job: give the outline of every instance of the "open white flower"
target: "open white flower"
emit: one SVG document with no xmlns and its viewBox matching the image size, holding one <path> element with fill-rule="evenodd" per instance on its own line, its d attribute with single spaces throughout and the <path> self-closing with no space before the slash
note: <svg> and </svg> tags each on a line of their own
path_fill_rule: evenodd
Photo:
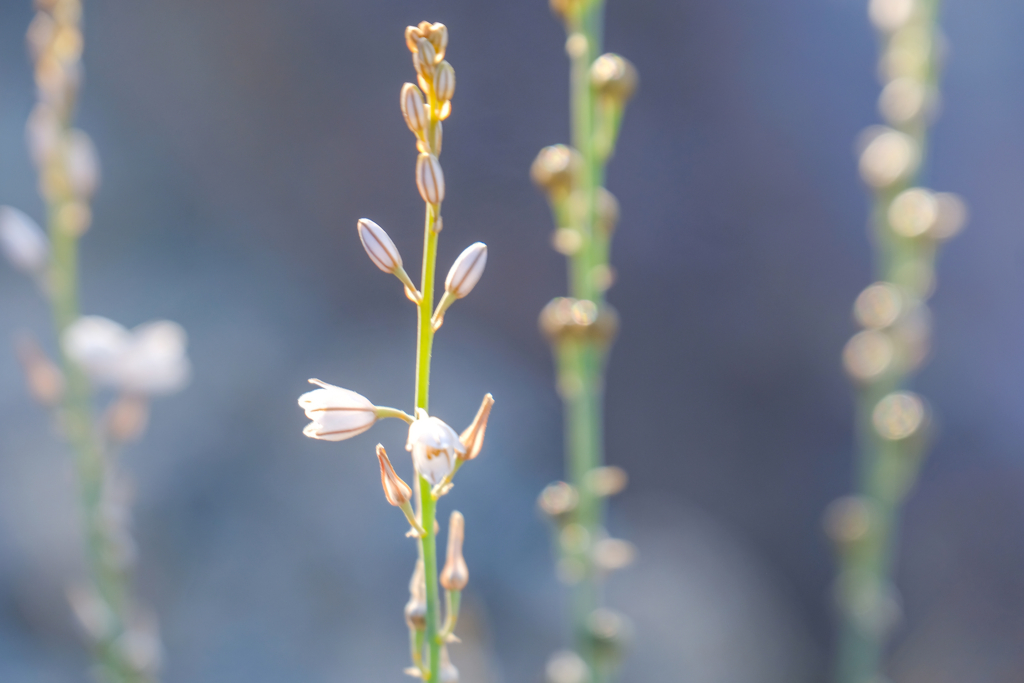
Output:
<svg viewBox="0 0 1024 683">
<path fill-rule="evenodd" d="M 436 486 L 451 472 L 455 465 L 457 455 L 465 454 L 465 448 L 452 428 L 436 417 L 430 417 L 421 409 L 416 410 L 416 419 L 409 428 L 406 450 L 411 451 L 415 468 L 431 485 Z"/>
<path fill-rule="evenodd" d="M 365 397 L 355 392 L 325 383 L 317 379 L 309 379 L 310 383 L 316 384 L 322 388 L 305 393 L 297 401 L 312 422 L 304 428 L 303 434 L 311 438 L 333 441 L 344 440 L 355 436 L 369 429 L 378 419 L 377 408 Z"/>
<path fill-rule="evenodd" d="M 166 320 L 154 321 L 141 325 L 130 331 L 112 320 L 98 316 L 84 316 L 71 325 L 64 333 L 63 344 L 65 351 L 96 382 L 116 388 L 124 392 L 141 395 L 161 395 L 173 393 L 183 388 L 190 378 L 191 368 L 186 354 L 187 336 L 183 328 L 176 323 Z"/>
</svg>

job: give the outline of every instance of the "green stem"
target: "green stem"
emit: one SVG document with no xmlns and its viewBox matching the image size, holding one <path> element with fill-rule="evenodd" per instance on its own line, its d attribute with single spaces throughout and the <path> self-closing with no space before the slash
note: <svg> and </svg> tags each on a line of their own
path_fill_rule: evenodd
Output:
<svg viewBox="0 0 1024 683">
<path fill-rule="evenodd" d="M 440 610 L 435 528 L 436 502 L 431 495 L 431 487 L 426 478 L 419 476 L 422 525 L 427 534 L 420 541 L 426 584 L 426 594 L 427 610 L 425 635 L 429 652 L 429 680 L 435 682 L 439 681 L 441 645 L 438 641 Z"/>
</svg>

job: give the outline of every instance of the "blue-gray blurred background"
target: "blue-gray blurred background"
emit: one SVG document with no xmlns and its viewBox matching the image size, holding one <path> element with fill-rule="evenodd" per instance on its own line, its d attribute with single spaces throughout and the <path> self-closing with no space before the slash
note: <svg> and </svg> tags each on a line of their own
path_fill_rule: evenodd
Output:
<svg viewBox="0 0 1024 683">
<path fill-rule="evenodd" d="M 185 393 L 157 402 L 148 436 L 122 456 L 137 482 L 138 591 L 161 617 L 168 683 L 401 681 L 408 643 L 401 612 L 414 553 L 401 516 L 384 502 L 372 447 L 378 440 L 401 456 L 404 429 L 390 423 L 340 445 L 306 440 L 296 398 L 314 376 L 407 409 L 412 399 L 413 312 L 397 284 L 370 265 L 357 241 L 355 219 L 370 216 L 388 230 L 410 263 L 419 260 L 422 205 L 413 183 L 414 146 L 398 110 L 398 89 L 413 74 L 402 29 L 424 18 L 448 23 L 458 88 L 442 155 L 449 189 L 439 269 L 476 239 L 489 244 L 488 270 L 478 288 L 450 312 L 436 344 L 432 410 L 461 429 L 487 390 L 497 398 L 486 448 L 441 507 L 466 513 L 471 588 L 455 658 L 467 683 L 537 682 L 548 653 L 564 645 L 563 591 L 553 576 L 547 529 L 534 510 L 535 495 L 561 472 L 561 421 L 549 354 L 534 322 L 542 305 L 565 290 L 563 258 L 550 249 L 551 218 L 526 174 L 537 149 L 568 138 L 564 33 L 543 1 L 401 0 L 89 0 L 86 4 L 86 82 L 79 123 L 96 139 L 105 178 L 82 254 L 83 308 L 131 326 L 157 317 L 180 321 L 189 331 L 195 379 Z M 636 622 L 636 640 L 622 680 L 703 683 L 810 683 L 824 680 L 833 639 L 830 590 L 835 568 L 820 523 L 821 510 L 852 483 L 852 396 L 838 359 L 852 325 L 850 303 L 871 278 L 866 196 L 857 176 L 851 145 L 860 130 L 876 121 L 875 41 L 862 0 L 611 0 L 606 46 L 636 62 L 643 84 L 627 115 L 607 184 L 623 205 L 613 256 L 620 280 L 609 295 L 624 320 L 607 381 L 608 460 L 629 470 L 631 487 L 612 504 L 611 529 L 639 546 L 639 562 L 611 580 L 607 598 Z M 949 58 L 927 183 L 967 198 L 973 220 L 940 258 L 933 360 L 917 381 L 941 421 L 937 441 L 906 511 L 898 575 L 905 614 L 890 658 L 897 683 L 1016 682 L 1024 678 L 1024 166 L 1024 5 L 1016 0 L 948 0 L 943 10 Z M 0 270 L 0 681 L 15 683 L 85 682 L 86 657 L 63 594 L 83 570 L 68 453 L 24 390 L 10 341 L 20 328 L 50 334 L 43 303 L 29 282 L 5 265 Z M 32 16 L 29 0 L 0 3 L 0 200 L 41 216 L 22 131 L 34 97 L 22 34 Z"/>
</svg>

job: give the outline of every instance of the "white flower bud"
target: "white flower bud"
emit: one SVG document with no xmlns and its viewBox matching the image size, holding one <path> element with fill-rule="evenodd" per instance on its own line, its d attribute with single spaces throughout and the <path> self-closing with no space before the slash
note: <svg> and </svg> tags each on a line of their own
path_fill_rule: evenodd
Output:
<svg viewBox="0 0 1024 683">
<path fill-rule="evenodd" d="M 420 134 L 427 127 L 429 119 L 425 106 L 422 93 L 417 86 L 411 83 L 405 83 L 402 88 L 400 96 L 400 103 L 403 116 L 408 126 L 413 133 Z"/>
<path fill-rule="evenodd" d="M 9 206 L 0 206 L 0 249 L 15 268 L 30 274 L 40 272 L 46 265 L 49 258 L 49 241 L 42 229 L 34 220 L 21 211 Z"/>
<path fill-rule="evenodd" d="M 352 391 L 328 384 L 317 379 L 309 379 L 310 382 L 323 388 L 304 393 L 297 401 L 312 422 L 304 428 L 303 434 L 311 438 L 333 441 L 344 440 L 355 436 L 369 429 L 377 420 L 376 408 L 368 399 Z"/>
<path fill-rule="evenodd" d="M 32 111 L 26 123 L 26 138 L 31 158 L 37 167 L 41 167 L 46 161 L 56 148 L 60 133 L 60 121 L 53 108 L 45 104 L 38 104 Z"/>
<path fill-rule="evenodd" d="M 445 194 L 444 176 L 438 159 L 432 154 L 422 153 L 418 156 L 416 170 L 416 181 L 419 192 L 424 201 L 430 204 L 438 205 L 443 201 Z"/>
<path fill-rule="evenodd" d="M 411 451 L 415 469 L 432 485 L 437 485 L 452 471 L 457 455 L 464 452 L 464 448 L 452 428 L 436 417 L 430 417 L 421 409 L 417 409 L 417 419 L 411 424 L 409 429 L 406 450 Z"/>
<path fill-rule="evenodd" d="M 382 271 L 388 273 L 394 273 L 402 267 L 402 260 L 397 248 L 385 231 L 371 219 L 361 218 L 357 224 L 360 239 L 365 250 L 372 262 Z"/>
<path fill-rule="evenodd" d="M 107 318 L 99 316 L 83 316 L 70 325 L 64 332 L 62 339 L 62 345 L 65 352 L 93 381 L 116 387 L 120 378 L 120 364 L 131 344 L 131 335 L 123 326 Z"/>
<path fill-rule="evenodd" d="M 435 50 L 435 61 L 440 61 L 444 56 L 448 42 L 448 31 L 446 26 L 439 22 L 435 22 L 428 27 L 423 33 L 424 37 L 431 43 Z"/>
<path fill-rule="evenodd" d="M 414 67 L 419 75 L 428 80 L 432 80 L 436 61 L 436 51 L 432 44 L 425 38 L 420 38 L 417 42 L 417 48 L 412 57 Z"/>
<path fill-rule="evenodd" d="M 76 196 L 86 198 L 91 197 L 98 188 L 100 180 L 100 168 L 97 151 L 89 135 L 80 130 L 73 130 L 70 134 L 67 145 L 66 160 L 69 178 L 72 189 Z"/>
<path fill-rule="evenodd" d="M 435 72 L 434 83 L 435 93 L 439 101 L 445 102 L 452 99 L 455 89 L 455 72 L 450 63 L 446 61 L 442 61 L 437 67 Z"/>
<path fill-rule="evenodd" d="M 485 268 L 487 255 L 487 246 L 481 242 L 477 242 L 464 250 L 456 260 L 448 274 L 445 283 L 446 291 L 457 298 L 462 298 L 469 294 L 479 281 Z"/>
<path fill-rule="evenodd" d="M 440 575 L 439 582 L 446 591 L 463 591 L 468 582 L 469 578 L 468 568 L 465 561 L 462 548 L 464 540 L 465 519 L 459 511 L 453 511 L 450 517 L 448 535 L 446 562 Z"/>
</svg>

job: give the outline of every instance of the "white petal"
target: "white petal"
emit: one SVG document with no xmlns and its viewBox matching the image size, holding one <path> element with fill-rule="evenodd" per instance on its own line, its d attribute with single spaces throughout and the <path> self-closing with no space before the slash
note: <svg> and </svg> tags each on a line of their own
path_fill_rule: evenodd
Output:
<svg viewBox="0 0 1024 683">
<path fill-rule="evenodd" d="M 44 232 L 34 220 L 18 209 L 8 206 L 0 206 L 0 249 L 15 267 L 25 272 L 37 272 L 45 266 L 49 257 L 49 242 Z"/>
<path fill-rule="evenodd" d="M 125 328 L 112 320 L 98 316 L 85 316 L 80 318 L 65 330 L 62 341 L 63 347 L 68 356 L 82 367 L 85 372 L 94 380 L 109 385 L 118 385 L 121 376 L 120 365 L 131 344 L 131 336 Z"/>
<path fill-rule="evenodd" d="M 362 433 L 370 428 L 376 421 L 375 411 L 348 409 L 327 408 L 315 413 L 315 417 L 310 416 L 313 421 L 304 429 L 304 434 L 313 438 L 335 441 L 347 439 Z"/>
</svg>

